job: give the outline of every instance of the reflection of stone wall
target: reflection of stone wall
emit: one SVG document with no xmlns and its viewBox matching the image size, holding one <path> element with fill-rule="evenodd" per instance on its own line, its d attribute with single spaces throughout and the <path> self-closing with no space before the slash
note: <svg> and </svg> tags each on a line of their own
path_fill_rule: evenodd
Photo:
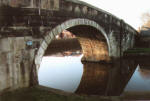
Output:
<svg viewBox="0 0 150 101">
<path fill-rule="evenodd" d="M 107 84 L 109 76 L 109 69 L 110 71 L 109 67 L 110 65 L 97 64 L 91 63 L 85 63 L 84 66 L 84 70 L 82 78 L 79 86 L 76 92 L 76 93 L 81 94 L 97 94 L 104 95 L 105 93 L 106 87 L 107 89 Z"/>
<path fill-rule="evenodd" d="M 82 78 L 79 86 L 77 90 L 76 89 L 76 93 L 81 94 L 88 94 L 101 95 L 118 96 L 123 93 L 123 91 L 131 77 L 134 72 L 137 65 L 136 65 L 135 61 L 129 60 L 117 60 L 113 64 L 109 64 L 91 63 L 86 63 L 88 62 L 83 63 L 84 65 L 84 70 Z M 121 62 L 121 66 L 120 64 Z"/>
<path fill-rule="evenodd" d="M 107 95 L 112 96 L 118 96 L 123 93 L 124 89 L 128 83 L 134 72 L 136 67 L 137 66 L 135 61 L 132 59 L 120 59 L 122 60 L 118 60 L 114 61 L 113 66 L 112 64 L 113 68 L 110 73 L 109 78 L 109 80 L 107 88 Z"/>
</svg>

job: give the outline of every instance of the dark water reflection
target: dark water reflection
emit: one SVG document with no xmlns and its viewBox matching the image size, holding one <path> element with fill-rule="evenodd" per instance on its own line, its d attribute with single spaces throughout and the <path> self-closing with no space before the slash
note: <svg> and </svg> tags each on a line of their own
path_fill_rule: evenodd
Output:
<svg viewBox="0 0 150 101">
<path fill-rule="evenodd" d="M 126 59 L 122 61 L 115 61 L 112 63 L 107 64 L 101 63 L 81 63 L 81 59 L 82 55 L 81 56 L 77 56 L 59 57 L 45 57 L 43 58 L 41 66 L 39 70 L 39 81 L 40 85 L 63 90 L 69 92 L 73 92 L 78 94 L 99 95 L 121 95 L 123 92 L 128 91 L 150 91 L 150 85 L 149 87 L 150 81 L 150 70 L 148 69 L 147 69 L 149 65 L 146 65 L 146 68 L 141 68 L 140 67 L 138 61 L 137 61 L 133 59 Z M 144 67 L 143 64 L 141 65 Z M 145 59 L 141 60 L 144 61 L 144 60 Z"/>
</svg>

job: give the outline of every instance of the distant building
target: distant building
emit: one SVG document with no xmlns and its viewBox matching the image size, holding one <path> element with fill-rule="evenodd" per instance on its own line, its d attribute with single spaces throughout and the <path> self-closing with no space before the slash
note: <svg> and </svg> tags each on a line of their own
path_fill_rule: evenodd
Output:
<svg viewBox="0 0 150 101">
<path fill-rule="evenodd" d="M 56 36 L 57 39 L 63 39 L 66 38 L 64 39 L 71 38 L 75 38 L 75 35 L 70 32 L 66 30 L 64 30 L 61 34 Z"/>
<path fill-rule="evenodd" d="M 138 38 L 136 42 L 137 46 L 139 46 L 141 48 L 150 48 L 150 27 L 141 27 L 139 33 L 140 33 Z"/>
<path fill-rule="evenodd" d="M 149 36 L 150 38 L 150 27 L 142 27 L 140 30 L 140 35 L 144 37 L 145 37 Z"/>
</svg>

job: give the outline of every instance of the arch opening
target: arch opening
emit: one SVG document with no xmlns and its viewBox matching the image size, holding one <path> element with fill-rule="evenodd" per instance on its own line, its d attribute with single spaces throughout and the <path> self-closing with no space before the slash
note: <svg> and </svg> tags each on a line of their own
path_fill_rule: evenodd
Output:
<svg viewBox="0 0 150 101">
<path fill-rule="evenodd" d="M 54 38 L 55 36 L 59 34 L 64 30 L 72 28 L 76 26 L 84 25 L 85 26 L 90 26 L 92 27 L 100 33 L 105 37 L 108 48 L 108 55 L 109 55 L 111 51 L 110 48 L 111 50 L 110 46 L 109 39 L 106 33 L 102 27 L 98 24 L 95 22 L 88 19 L 82 19 L 79 18 L 75 19 L 69 20 L 57 26 L 50 31 L 45 37 L 39 48 L 35 57 L 36 72 L 37 70 L 38 72 L 38 68 L 39 69 L 42 58 L 47 48 L 50 43 Z"/>
<path fill-rule="evenodd" d="M 98 24 L 93 21 L 91 21 L 87 19 L 75 19 L 73 20 L 67 21 L 53 29 L 49 34 L 45 36 L 45 40 L 42 43 L 40 48 L 39 49 L 35 58 L 36 70 L 38 75 L 38 71 L 41 63 L 42 57 L 43 57 L 45 53 L 46 55 L 48 50 L 51 51 L 52 48 L 48 48 L 53 42 L 53 40 L 58 38 L 61 37 L 62 33 L 65 31 L 71 33 L 72 33 L 72 38 L 76 38 L 75 41 L 76 43 L 72 45 L 76 45 L 75 44 L 79 46 L 78 49 L 80 49 L 80 53 L 82 53 L 85 55 L 82 57 L 82 61 L 90 61 L 94 62 L 103 61 L 109 61 L 109 53 L 110 49 L 109 42 L 107 35 L 103 29 L 103 28 L 98 25 Z M 81 50 L 82 48 L 82 52 Z M 75 23 L 72 23 L 73 22 Z"/>
<path fill-rule="evenodd" d="M 46 50 L 44 56 L 56 55 L 61 56 L 77 55 L 83 54 L 82 53 L 82 49 L 79 42 L 77 37 L 74 34 L 67 30 L 63 30 L 60 34 L 56 35 L 55 37 L 50 44 Z"/>
<path fill-rule="evenodd" d="M 90 26 L 84 25 L 80 25 L 72 27 L 71 27 L 62 31 L 61 33 L 55 36 L 55 37 L 46 50 L 45 53 L 46 57 L 47 55 L 51 55 L 58 52 L 63 52 L 67 54 L 67 50 L 68 52 L 69 50 L 73 52 L 73 51 L 78 50 L 78 53 L 83 53 L 83 56 L 82 61 L 93 62 L 105 61 L 109 61 L 110 60 L 109 56 L 109 52 L 108 48 L 107 41 L 103 35 L 102 36 L 101 32 L 94 28 Z"/>
<path fill-rule="evenodd" d="M 82 49 L 79 42 L 77 38 L 74 34 L 67 30 L 63 30 L 60 34 L 56 35 L 55 37 L 49 45 L 42 59 L 41 66 L 40 66 L 38 74 L 39 82 L 40 85 L 56 89 L 62 90 L 68 92 L 75 92 L 79 85 L 82 77 L 83 71 L 83 66 L 81 62 L 82 53 Z"/>
</svg>

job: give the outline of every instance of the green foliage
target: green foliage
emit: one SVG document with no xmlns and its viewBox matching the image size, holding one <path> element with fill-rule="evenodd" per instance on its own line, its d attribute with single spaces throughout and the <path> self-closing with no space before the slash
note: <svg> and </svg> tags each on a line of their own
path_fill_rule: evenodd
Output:
<svg viewBox="0 0 150 101">
<path fill-rule="evenodd" d="M 133 48 L 135 49 L 130 49 L 124 52 L 125 53 L 150 53 L 150 48 Z"/>
<path fill-rule="evenodd" d="M 94 97 L 90 96 L 81 96 L 74 94 L 68 94 L 70 95 L 62 94 L 58 94 L 53 92 L 49 90 L 47 90 L 41 89 L 37 87 L 33 87 L 31 88 L 24 88 L 16 90 L 12 92 L 8 92 L 4 93 L 0 96 L 0 101 L 111 101 L 110 99 L 101 97 L 99 96 Z"/>
</svg>

